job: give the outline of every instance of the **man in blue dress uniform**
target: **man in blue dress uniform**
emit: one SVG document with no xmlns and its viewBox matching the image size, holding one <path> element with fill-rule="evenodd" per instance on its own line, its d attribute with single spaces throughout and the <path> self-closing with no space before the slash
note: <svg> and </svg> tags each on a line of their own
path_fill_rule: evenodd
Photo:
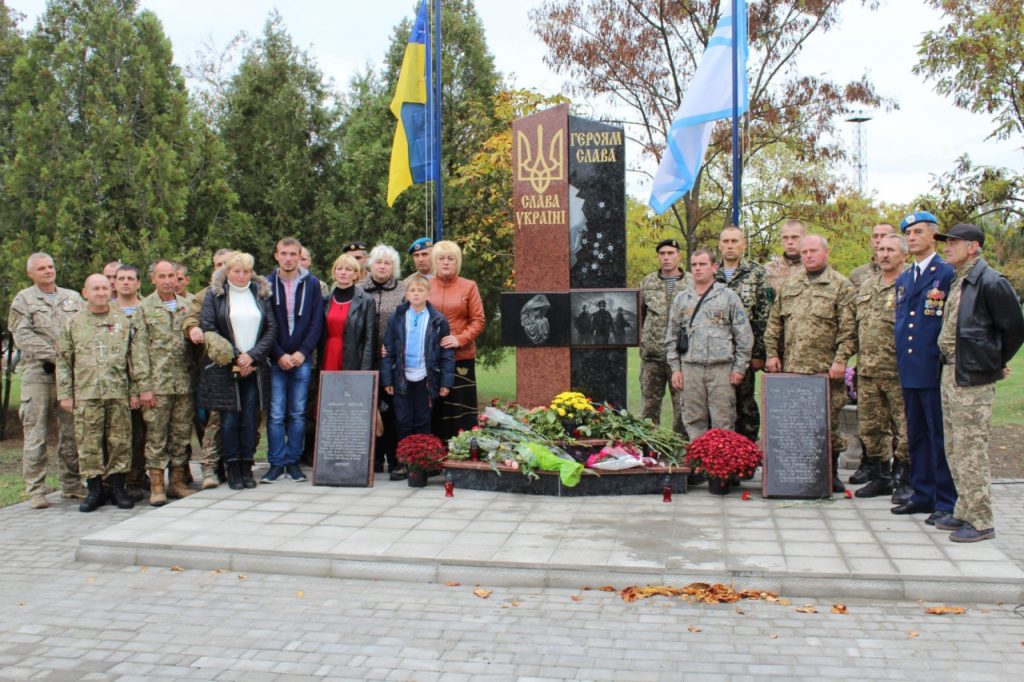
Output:
<svg viewBox="0 0 1024 682">
<path fill-rule="evenodd" d="M 940 359 L 937 341 L 942 325 L 946 300 L 955 270 L 935 253 L 935 235 L 938 228 L 936 216 L 923 210 L 906 216 L 900 225 L 914 262 L 900 274 L 896 281 L 895 339 L 898 371 L 904 397 L 911 471 L 910 480 L 914 492 L 909 500 L 892 508 L 894 514 L 930 513 L 926 523 L 934 524 L 935 520 L 953 511 L 957 496 L 945 455 L 940 387 Z"/>
</svg>

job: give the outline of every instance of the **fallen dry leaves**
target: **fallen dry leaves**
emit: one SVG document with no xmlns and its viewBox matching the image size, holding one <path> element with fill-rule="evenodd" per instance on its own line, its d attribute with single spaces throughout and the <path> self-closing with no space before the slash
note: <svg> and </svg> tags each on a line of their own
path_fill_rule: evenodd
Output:
<svg viewBox="0 0 1024 682">
<path fill-rule="evenodd" d="M 778 638 L 778 634 L 774 632 L 771 632 L 769 636 L 773 640 Z"/>
<path fill-rule="evenodd" d="M 931 607 L 925 610 L 925 613 L 931 615 L 962 615 L 967 611 L 961 607 L 938 606 L 940 607 Z"/>
<path fill-rule="evenodd" d="M 907 639 L 914 639 L 918 637 L 920 633 L 916 631 L 908 631 L 907 635 Z"/>
<path fill-rule="evenodd" d="M 583 600 L 581 596 L 577 595 L 572 595 L 571 598 L 574 602 L 582 602 Z"/>
<path fill-rule="evenodd" d="M 167 570 L 174 572 L 183 572 L 185 569 L 178 565 L 173 565 Z"/>
<path fill-rule="evenodd" d="M 620 597 L 628 603 L 656 596 L 676 597 L 692 602 L 713 604 L 722 603 L 733 603 L 742 599 L 757 600 L 777 601 L 778 597 L 773 593 L 753 590 L 737 591 L 730 586 L 718 583 L 714 584 L 695 582 L 682 587 L 675 587 L 664 585 L 633 586 L 623 589 L 620 593 Z"/>
<path fill-rule="evenodd" d="M 456 587 L 461 585 L 461 583 L 454 581 L 449 581 L 444 584 L 448 587 Z"/>
<path fill-rule="evenodd" d="M 817 608 L 812 604 L 808 604 L 804 606 L 794 609 L 795 612 L 801 613 L 814 614 L 818 613 Z"/>
<path fill-rule="evenodd" d="M 832 614 L 839 614 L 844 615 L 848 614 L 847 606 L 841 603 L 837 603 L 832 606 Z"/>
<path fill-rule="evenodd" d="M 297 591 L 296 594 L 297 598 L 304 598 L 305 594 L 305 592 L 303 591 Z"/>
<path fill-rule="evenodd" d="M 486 590 L 482 588 L 478 587 L 473 590 L 473 594 L 478 597 L 482 599 L 486 599 L 490 597 L 493 592 L 492 590 Z"/>
<path fill-rule="evenodd" d="M 697 633 L 702 632 L 702 629 L 696 626 L 692 625 L 688 626 L 688 631 L 692 633 Z"/>
</svg>

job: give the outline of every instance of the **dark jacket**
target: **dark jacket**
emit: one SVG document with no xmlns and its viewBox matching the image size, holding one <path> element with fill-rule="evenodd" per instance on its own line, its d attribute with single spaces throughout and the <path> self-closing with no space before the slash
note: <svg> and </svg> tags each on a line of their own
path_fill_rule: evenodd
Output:
<svg viewBox="0 0 1024 682">
<path fill-rule="evenodd" d="M 323 299 L 319 280 L 307 271 L 301 268 L 295 291 L 294 318 L 292 333 L 288 332 L 287 300 L 283 283 L 278 276 L 277 270 L 267 277 L 271 290 L 271 300 L 278 330 L 270 358 L 276 362 L 282 355 L 300 352 L 307 358 L 311 358 L 320 341 L 323 330 Z"/>
<path fill-rule="evenodd" d="M 270 387 L 270 356 L 276 336 L 277 328 L 271 300 L 271 288 L 269 282 L 261 276 L 254 275 L 249 287 L 262 309 L 262 318 L 257 344 L 247 352 L 252 358 L 257 371 L 245 380 L 257 380 L 259 391 L 259 410 L 265 409 L 269 405 Z M 205 409 L 223 411 L 238 411 L 240 407 L 240 398 L 236 382 L 231 372 L 232 365 L 220 366 L 204 356 L 198 391 L 198 405 Z M 234 344 L 235 336 L 230 322 L 228 288 L 225 269 L 221 269 L 214 273 L 208 293 L 204 300 L 200 316 L 200 327 L 204 332 L 213 330 Z M 241 351 L 236 346 L 235 352 L 236 360 Z"/>
<path fill-rule="evenodd" d="M 377 347 L 377 322 L 376 309 L 373 299 L 360 287 L 356 285 L 343 332 L 343 346 L 342 369 L 348 371 L 372 371 Z M 326 317 L 330 310 L 332 299 L 336 285 L 334 285 L 325 297 L 321 299 L 324 336 L 320 349 L 321 367 L 324 363 L 324 346 L 326 342 Z"/>
<path fill-rule="evenodd" d="M 988 266 L 984 258 L 980 258 L 962 282 L 957 318 L 956 339 L 955 378 L 957 386 L 973 386 L 989 384 L 1003 378 L 1003 370 L 1024 342 L 1024 319 L 1019 298 L 1005 276 Z"/>
<path fill-rule="evenodd" d="M 454 349 L 440 347 L 440 342 L 443 337 L 450 335 L 448 320 L 442 315 L 428 302 L 426 306 L 429 316 L 425 340 L 425 364 L 427 372 L 426 377 L 429 394 L 433 400 L 437 398 L 441 387 L 450 388 L 454 387 L 455 357 Z M 393 386 L 396 394 L 405 395 L 407 388 L 404 361 L 406 342 L 406 321 L 405 316 L 411 305 L 406 302 L 399 306 L 389 321 L 385 334 L 384 345 L 387 351 L 387 357 L 381 360 L 381 387 Z"/>
<path fill-rule="evenodd" d="M 941 293 L 943 302 L 948 295 L 955 270 L 937 254 L 917 282 L 913 282 L 913 262 L 896 279 L 895 343 L 897 366 L 901 387 L 909 389 L 939 389 L 941 367 L 937 340 L 942 327 L 943 315 L 928 314 L 927 302 L 929 292 L 935 290 Z"/>
</svg>

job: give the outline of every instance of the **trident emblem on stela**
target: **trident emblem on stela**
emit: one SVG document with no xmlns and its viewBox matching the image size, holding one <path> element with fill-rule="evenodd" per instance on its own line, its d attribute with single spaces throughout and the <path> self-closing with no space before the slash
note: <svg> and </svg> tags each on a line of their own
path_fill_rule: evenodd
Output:
<svg viewBox="0 0 1024 682">
<path fill-rule="evenodd" d="M 543 194 L 553 182 L 559 182 L 565 180 L 565 161 L 563 153 L 564 143 L 564 129 L 558 129 L 544 145 L 544 125 L 538 125 L 536 131 L 536 148 L 532 147 L 527 136 L 523 131 L 519 131 L 517 137 L 517 150 L 518 156 L 517 181 L 528 182 L 537 194 Z"/>
</svg>

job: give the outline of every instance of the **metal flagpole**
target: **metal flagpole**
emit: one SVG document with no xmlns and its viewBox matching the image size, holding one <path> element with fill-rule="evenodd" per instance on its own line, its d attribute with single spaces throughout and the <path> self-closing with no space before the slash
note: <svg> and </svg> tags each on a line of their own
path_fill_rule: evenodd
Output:
<svg viewBox="0 0 1024 682">
<path fill-rule="evenodd" d="M 442 89 L 441 34 L 442 0 L 434 0 L 434 21 L 435 25 L 434 40 L 434 82 L 432 86 L 434 90 L 433 103 L 434 118 L 433 157 L 435 176 L 434 184 L 435 198 L 435 242 L 443 239 L 443 219 L 442 200 L 443 192 L 441 155 L 442 149 L 441 135 L 442 127 L 441 115 L 442 111 L 441 97 Z"/>
<path fill-rule="evenodd" d="M 738 15 L 738 0 L 731 0 L 732 4 L 732 133 L 733 190 L 732 195 L 732 225 L 740 226 L 741 176 L 740 148 L 739 143 L 739 101 L 739 85 L 738 62 L 739 50 L 738 46 L 740 19 Z"/>
</svg>

